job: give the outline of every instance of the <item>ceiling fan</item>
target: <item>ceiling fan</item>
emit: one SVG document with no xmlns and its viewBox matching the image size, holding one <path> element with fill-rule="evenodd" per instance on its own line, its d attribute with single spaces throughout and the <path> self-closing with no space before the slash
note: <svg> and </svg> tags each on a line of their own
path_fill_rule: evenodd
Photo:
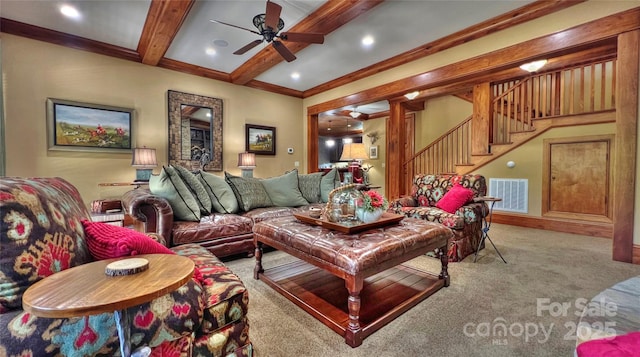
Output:
<svg viewBox="0 0 640 357">
<path fill-rule="evenodd" d="M 297 58 L 281 41 L 300 42 L 322 44 L 324 41 L 324 35 L 320 33 L 309 33 L 285 32 L 278 34 L 284 27 L 284 22 L 280 17 L 282 6 L 267 0 L 265 13 L 254 16 L 253 21 L 254 26 L 259 30 L 257 31 L 216 20 L 209 21 L 245 30 L 262 36 L 262 39 L 255 40 L 236 51 L 232 54 L 241 55 L 263 42 L 271 43 L 274 48 L 286 61 L 291 62 Z"/>
</svg>

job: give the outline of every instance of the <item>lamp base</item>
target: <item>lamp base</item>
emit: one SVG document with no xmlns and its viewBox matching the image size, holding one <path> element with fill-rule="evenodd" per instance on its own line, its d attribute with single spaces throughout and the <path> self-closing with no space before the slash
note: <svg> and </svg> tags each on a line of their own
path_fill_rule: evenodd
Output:
<svg viewBox="0 0 640 357">
<path fill-rule="evenodd" d="M 253 178 L 253 169 L 241 169 L 241 174 L 243 178 Z"/>
<path fill-rule="evenodd" d="M 136 178 L 134 182 L 148 182 L 151 176 L 153 170 L 151 169 L 136 169 Z"/>
</svg>

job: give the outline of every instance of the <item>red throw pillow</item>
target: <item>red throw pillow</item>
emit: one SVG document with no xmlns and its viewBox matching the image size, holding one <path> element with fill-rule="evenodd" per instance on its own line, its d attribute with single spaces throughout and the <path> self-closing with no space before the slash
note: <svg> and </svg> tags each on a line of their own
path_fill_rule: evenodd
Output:
<svg viewBox="0 0 640 357">
<path fill-rule="evenodd" d="M 101 222 L 94 222 L 83 220 L 82 223 L 84 227 L 86 235 L 86 241 L 90 252 L 94 258 L 100 260 L 140 254 L 174 254 L 176 253 L 144 234 L 127 228 L 111 225 Z"/>
<path fill-rule="evenodd" d="M 625 335 L 592 340 L 579 344 L 577 348 L 577 356 L 582 357 L 610 356 L 613 357 L 636 356 L 638 351 L 638 347 L 640 344 L 640 332 L 632 332 Z"/>
<path fill-rule="evenodd" d="M 456 184 L 436 203 L 436 207 L 450 213 L 454 213 L 465 204 L 471 200 L 474 196 L 474 192 L 470 189 L 462 187 L 460 184 Z"/>
</svg>

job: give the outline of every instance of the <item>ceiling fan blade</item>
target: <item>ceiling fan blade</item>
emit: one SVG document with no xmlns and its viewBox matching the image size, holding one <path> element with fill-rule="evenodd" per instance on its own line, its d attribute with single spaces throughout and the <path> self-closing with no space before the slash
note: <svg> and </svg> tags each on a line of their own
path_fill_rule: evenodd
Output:
<svg viewBox="0 0 640 357">
<path fill-rule="evenodd" d="M 265 17 L 265 26 L 270 27 L 274 31 L 278 31 L 278 25 L 282 8 L 281 6 L 277 4 L 270 1 L 267 1 Z"/>
<path fill-rule="evenodd" d="M 278 41 L 273 41 L 272 44 L 273 46 L 276 50 L 287 62 L 291 62 L 296 59 L 296 57 L 282 42 Z"/>
<path fill-rule="evenodd" d="M 233 53 L 233 54 L 237 55 L 241 55 L 245 53 L 258 45 L 264 41 L 262 40 L 255 40 L 246 45 Z"/>
<path fill-rule="evenodd" d="M 234 27 L 240 29 L 251 32 L 256 34 L 261 35 L 260 33 L 254 30 L 249 29 L 235 25 L 231 24 L 216 20 L 210 20 L 210 22 L 221 24 L 228 26 Z"/>
<path fill-rule="evenodd" d="M 324 35 L 320 33 L 303 33 L 289 32 L 285 32 L 280 35 L 280 38 L 287 41 L 298 42 L 302 42 L 320 44 L 324 44 Z"/>
</svg>

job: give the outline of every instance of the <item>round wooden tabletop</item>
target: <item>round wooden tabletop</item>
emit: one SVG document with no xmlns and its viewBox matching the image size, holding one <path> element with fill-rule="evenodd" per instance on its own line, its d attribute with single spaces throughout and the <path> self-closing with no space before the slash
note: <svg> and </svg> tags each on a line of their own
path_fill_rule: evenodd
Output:
<svg viewBox="0 0 640 357">
<path fill-rule="evenodd" d="M 56 273 L 30 286 L 23 295 L 23 309 L 37 316 L 52 318 L 64 318 L 97 314 L 121 310 L 144 303 L 173 291 L 186 283 L 192 276 L 194 269 L 194 264 L 192 260 L 184 256 L 165 254 L 136 255 L 135 257 L 149 260 L 149 268 L 139 273 L 122 276 L 109 276 L 104 273 L 107 265 L 115 261 L 130 258 L 126 257 L 98 261 L 82 265 Z"/>
</svg>

